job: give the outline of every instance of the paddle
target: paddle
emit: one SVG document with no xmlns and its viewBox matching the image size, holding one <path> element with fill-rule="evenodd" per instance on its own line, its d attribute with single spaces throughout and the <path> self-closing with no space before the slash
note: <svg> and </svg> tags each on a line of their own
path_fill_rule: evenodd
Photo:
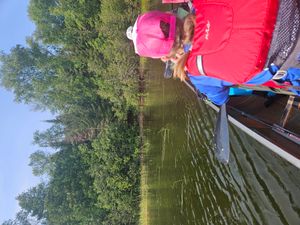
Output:
<svg viewBox="0 0 300 225">
<path fill-rule="evenodd" d="M 229 140 L 229 131 L 227 114 L 226 109 L 226 104 L 223 104 L 220 108 L 219 113 L 218 111 L 217 121 L 215 129 L 215 135 L 214 139 L 215 145 L 215 150 L 216 158 L 221 162 L 225 164 L 229 162 L 230 149 Z"/>
</svg>

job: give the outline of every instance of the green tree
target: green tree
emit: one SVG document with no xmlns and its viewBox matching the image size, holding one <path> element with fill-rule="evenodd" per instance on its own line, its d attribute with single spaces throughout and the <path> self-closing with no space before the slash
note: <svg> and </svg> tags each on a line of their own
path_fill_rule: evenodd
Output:
<svg viewBox="0 0 300 225">
<path fill-rule="evenodd" d="M 35 176 L 50 175 L 52 170 L 54 166 L 52 160 L 51 161 L 51 156 L 49 153 L 40 150 L 35 152 L 30 155 L 30 162 L 29 164 L 32 168 L 33 173 Z"/>
<path fill-rule="evenodd" d="M 138 190 L 139 178 L 137 175 L 139 172 L 139 158 L 138 149 L 139 143 L 137 137 L 137 130 L 134 125 L 129 126 L 125 123 L 110 123 L 103 129 L 98 138 L 92 142 L 93 152 L 81 147 L 81 150 L 90 156 L 86 158 L 90 163 L 90 173 L 94 180 L 94 189 L 98 194 L 97 205 L 102 208 L 108 210 L 108 220 L 113 224 L 132 224 L 137 220 L 138 202 Z"/>
<path fill-rule="evenodd" d="M 0 72 L 1 84 L 6 88 L 14 92 L 16 101 L 34 105 L 39 109 L 48 109 L 54 112 L 65 111 L 69 111 L 71 107 L 80 104 L 87 104 L 93 102 L 97 99 L 96 87 L 88 72 L 76 67 L 76 65 L 65 56 L 57 49 L 54 51 L 52 47 L 47 47 L 37 43 L 33 39 L 29 39 L 30 47 L 17 46 L 11 50 L 10 54 L 1 53 L 0 58 L 2 65 Z"/>
<path fill-rule="evenodd" d="M 35 218 L 30 216 L 28 212 L 23 210 L 20 210 L 16 215 L 15 219 L 13 220 L 8 220 L 2 223 L 2 225 L 46 225 L 48 224 L 46 220 L 44 219 L 38 220 Z"/>
<path fill-rule="evenodd" d="M 51 105 L 51 100 L 49 97 L 49 95 L 52 91 L 49 84 L 53 83 L 55 79 L 55 73 L 54 69 L 49 66 L 47 66 L 51 60 L 52 57 L 50 52 L 46 49 L 34 43 L 31 48 L 26 48 L 18 45 L 11 50 L 10 54 L 6 54 L 2 53 L 0 56 L 0 60 L 2 64 L 0 72 L 1 78 L 1 84 L 6 88 L 13 91 L 15 95 L 16 102 L 33 103 L 38 107 L 43 109 Z"/>
<path fill-rule="evenodd" d="M 30 0 L 30 4 L 28 9 L 29 15 L 34 22 L 37 28 L 35 32 L 35 36 L 39 39 L 43 41 L 45 43 L 50 43 L 61 44 L 62 40 L 64 39 L 63 32 L 62 32 L 64 28 L 64 17 L 62 16 L 58 16 L 53 14 L 52 11 L 53 8 L 58 6 L 59 2 L 60 1 L 52 0 Z"/>
<path fill-rule="evenodd" d="M 87 174 L 89 165 L 83 161 L 83 157 L 76 147 L 69 146 L 68 148 L 64 147 L 53 156 L 55 161 L 55 169 L 51 179 L 50 178 L 48 192 L 46 200 L 46 204 L 48 219 L 49 222 L 56 225 L 63 224 L 101 224 L 100 222 L 105 214 L 105 211 L 96 206 L 97 195 L 92 186 L 93 180 L 89 174 Z"/>
<path fill-rule="evenodd" d="M 41 183 L 34 187 L 32 188 L 27 191 L 22 193 L 23 194 L 18 195 L 17 199 L 21 208 L 27 212 L 30 216 L 35 217 L 39 220 L 46 218 L 45 204 L 45 200 L 47 192 L 47 186 L 45 183 Z"/>
<path fill-rule="evenodd" d="M 41 132 L 40 131 L 36 131 L 34 134 L 33 140 L 33 144 L 35 144 L 39 146 L 39 147 L 48 148 L 58 149 L 64 142 L 64 128 L 60 121 L 56 120 L 52 120 L 51 123 L 53 123 L 53 125 L 45 131 Z"/>
</svg>

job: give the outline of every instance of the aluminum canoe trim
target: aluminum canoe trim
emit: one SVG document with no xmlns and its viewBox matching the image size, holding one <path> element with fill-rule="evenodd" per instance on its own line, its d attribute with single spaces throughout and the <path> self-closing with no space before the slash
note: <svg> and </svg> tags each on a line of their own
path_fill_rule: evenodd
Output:
<svg viewBox="0 0 300 225">
<path fill-rule="evenodd" d="M 231 123 L 240 129 L 266 147 L 296 167 L 300 169 L 300 160 L 297 158 L 288 153 L 284 150 L 271 142 L 260 135 L 246 126 L 241 123 L 237 120 L 228 114 L 228 118 Z M 207 102 L 208 105 L 218 112 L 219 110 L 219 108 L 213 104 L 209 102 Z"/>
</svg>

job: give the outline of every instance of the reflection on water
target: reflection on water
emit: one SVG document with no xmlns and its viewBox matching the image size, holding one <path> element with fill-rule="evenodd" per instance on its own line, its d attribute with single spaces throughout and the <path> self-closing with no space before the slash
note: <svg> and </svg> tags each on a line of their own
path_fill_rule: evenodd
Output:
<svg viewBox="0 0 300 225">
<path fill-rule="evenodd" d="M 281 224 L 300 225 L 300 171 L 280 158 L 238 129 L 232 126 L 230 130 L 231 144 L 231 153 L 229 166 L 225 166 L 216 161 L 213 152 L 213 129 L 216 116 L 214 112 L 204 104 L 198 102 L 192 92 L 179 81 L 165 80 L 162 75 L 162 63 L 151 61 L 149 67 L 148 88 L 147 105 L 145 121 L 146 137 L 150 144 L 150 149 L 147 159 L 150 209 L 151 224 L 155 225 L 220 224 L 270 224 L 274 225 Z"/>
</svg>

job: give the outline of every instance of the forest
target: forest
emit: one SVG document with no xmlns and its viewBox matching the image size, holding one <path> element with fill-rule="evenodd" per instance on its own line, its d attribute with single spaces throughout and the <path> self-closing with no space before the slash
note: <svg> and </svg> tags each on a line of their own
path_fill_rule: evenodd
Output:
<svg viewBox="0 0 300 225">
<path fill-rule="evenodd" d="M 28 9 L 29 16 L 36 26 L 35 32 L 27 39 L 27 46 L 16 45 L 9 53 L 0 53 L 0 76 L 1 85 L 14 93 L 15 101 L 31 105 L 36 110 L 47 110 L 53 113 L 53 119 L 45 121 L 51 125 L 47 131 L 35 131 L 33 142 L 39 149 L 30 156 L 30 164 L 34 175 L 42 178 L 40 184 L 18 195 L 17 199 L 21 208 L 16 217 L 4 222 L 2 225 L 43 225 L 70 225 L 75 224 L 90 225 L 137 224 L 139 216 L 140 153 L 141 143 L 138 120 L 139 90 L 139 59 L 134 54 L 133 48 L 125 34 L 127 26 L 132 24 L 138 13 L 140 1 L 134 0 L 31 0 Z"/>
</svg>

